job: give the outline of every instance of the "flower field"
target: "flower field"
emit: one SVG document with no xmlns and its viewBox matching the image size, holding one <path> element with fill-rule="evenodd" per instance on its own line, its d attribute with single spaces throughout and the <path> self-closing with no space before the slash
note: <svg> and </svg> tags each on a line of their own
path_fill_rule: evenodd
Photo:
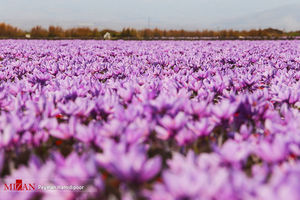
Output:
<svg viewBox="0 0 300 200">
<path fill-rule="evenodd" d="M 1 40 L 0 48 L 0 199 L 33 200 L 46 199 L 89 200 L 98 199 L 119 200 L 144 199 L 163 200 L 300 200 L 300 41 L 85 41 Z M 84 190 L 47 190 L 39 188 L 40 185 L 47 186 L 67 185 L 84 186 Z M 19 179 L 23 180 L 22 191 L 7 191 L 10 183 L 14 183 Z M 26 183 L 35 185 L 32 190 L 26 191 Z"/>
</svg>

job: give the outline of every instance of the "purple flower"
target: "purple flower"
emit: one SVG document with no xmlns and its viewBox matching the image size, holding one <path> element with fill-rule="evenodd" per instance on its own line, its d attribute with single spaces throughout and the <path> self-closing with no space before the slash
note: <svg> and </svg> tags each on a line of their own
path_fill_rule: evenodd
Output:
<svg viewBox="0 0 300 200">
<path fill-rule="evenodd" d="M 184 126 L 186 122 L 186 118 L 184 113 L 183 112 L 179 112 L 173 119 L 171 116 L 167 115 L 162 118 L 159 122 L 160 122 L 161 126 L 157 126 L 155 129 L 157 133 L 157 137 L 161 139 L 167 139 L 173 135 Z"/>
<path fill-rule="evenodd" d="M 119 88 L 118 89 L 118 93 L 122 99 L 126 102 L 127 102 L 131 101 L 133 96 L 134 92 L 133 88 L 127 88 L 129 89 L 121 87 Z"/>
<path fill-rule="evenodd" d="M 227 140 L 223 145 L 220 151 L 221 154 L 223 159 L 228 162 L 235 163 L 237 163 L 246 159 L 249 154 L 251 150 L 250 148 L 250 144 L 249 144 L 245 142 L 239 142 L 232 140 Z"/>
<path fill-rule="evenodd" d="M 286 142 L 283 137 L 280 137 L 280 135 L 277 135 L 274 139 L 274 140 L 270 142 L 264 140 L 260 142 L 256 150 L 255 150 L 257 155 L 261 157 L 264 160 L 268 162 L 276 162 L 281 161 L 285 159 L 288 153 L 287 145 Z"/>
<path fill-rule="evenodd" d="M 117 144 L 111 141 L 107 141 L 107 142 L 103 144 L 103 153 L 97 155 L 96 159 L 100 167 L 104 168 L 106 170 L 110 173 L 118 178 L 123 181 L 139 183 L 147 181 L 153 178 L 157 175 L 161 168 L 161 158 L 158 156 L 148 159 L 146 155 L 146 150 L 144 146 L 135 145 L 128 147 L 123 143 Z"/>
<path fill-rule="evenodd" d="M 144 119 L 137 118 L 126 128 L 126 132 L 122 134 L 121 138 L 122 137 L 124 137 L 126 142 L 130 144 L 140 143 L 145 141 L 147 140 L 150 133 L 150 129 L 149 126 L 148 121 Z"/>
<path fill-rule="evenodd" d="M 181 146 L 185 145 L 192 142 L 193 141 L 194 141 L 196 136 L 193 131 L 190 130 L 186 128 L 181 129 L 177 134 L 176 133 L 175 140 L 176 140 L 178 145 Z"/>
<path fill-rule="evenodd" d="M 69 123 L 60 123 L 55 129 L 55 122 L 53 122 L 54 127 L 51 127 L 53 128 L 49 130 L 50 135 L 51 135 L 58 138 L 63 139 L 67 139 L 73 137 L 76 132 L 76 128 L 77 120 L 75 117 L 71 117 L 69 120 Z"/>
<path fill-rule="evenodd" d="M 275 199 L 282 200 L 287 198 L 292 200 L 296 200 L 299 199 L 300 195 L 299 190 L 300 185 L 298 179 L 299 181 L 300 174 L 299 167 L 299 163 L 294 164 L 296 165 L 291 165 L 287 164 L 280 167 L 276 166 L 273 172 L 269 182 L 265 184 L 258 188 L 257 187 L 257 192 L 260 199 Z"/>
<path fill-rule="evenodd" d="M 237 109 L 238 105 L 238 103 L 236 102 L 231 102 L 231 101 L 227 99 L 223 99 L 219 104 L 213 106 L 212 109 L 212 113 L 216 116 L 218 120 L 229 120 L 233 115 Z"/>
<path fill-rule="evenodd" d="M 163 182 L 155 184 L 153 192 L 147 191 L 146 190 L 145 195 L 154 200 L 173 199 L 238 199 L 244 195 L 249 194 L 250 190 L 246 185 L 247 179 L 241 172 L 237 171 L 233 173 L 220 165 L 220 158 L 214 154 L 204 154 L 198 157 L 197 157 L 191 152 L 189 152 L 186 157 L 175 153 L 172 159 L 168 163 L 170 169 L 163 171 Z"/>
<path fill-rule="evenodd" d="M 55 165 L 56 164 L 51 161 L 49 161 L 45 163 L 41 163 L 41 162 L 38 158 L 33 156 L 29 161 L 29 162 L 28 166 L 22 166 L 17 169 L 18 170 L 14 170 L 12 174 L 4 178 L 4 183 L 14 183 L 17 179 L 21 179 L 26 183 L 36 184 L 35 185 L 36 188 L 39 184 L 43 184 L 47 185 L 52 183 L 51 182 L 53 176 L 55 172 Z M 38 192 L 36 189 L 35 191 L 21 192 L 11 191 L 13 192 L 4 192 L 1 196 L 1 198 L 6 199 L 21 199 L 28 200 L 33 198 Z"/>
<path fill-rule="evenodd" d="M 73 184 L 74 185 L 84 185 L 88 186 L 87 184 L 94 181 L 94 179 L 99 178 L 98 173 L 96 167 L 96 162 L 94 158 L 93 160 L 94 155 L 92 154 L 93 155 L 86 154 L 82 156 L 78 156 L 78 154 L 74 152 L 73 152 L 66 158 L 65 158 L 61 155 L 57 153 L 55 155 L 54 153 L 54 158 L 56 165 L 56 173 L 54 181 L 56 184 L 63 185 Z"/>
<path fill-rule="evenodd" d="M 214 127 L 214 123 L 211 119 L 205 118 L 203 118 L 198 121 L 191 123 L 188 124 L 189 129 L 193 131 L 196 136 L 206 136 L 210 134 Z"/>
</svg>

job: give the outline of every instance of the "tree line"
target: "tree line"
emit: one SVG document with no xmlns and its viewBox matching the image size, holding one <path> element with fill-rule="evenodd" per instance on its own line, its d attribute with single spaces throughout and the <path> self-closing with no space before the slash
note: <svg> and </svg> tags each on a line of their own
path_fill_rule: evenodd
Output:
<svg viewBox="0 0 300 200">
<path fill-rule="evenodd" d="M 164 30 L 156 28 L 154 29 L 147 29 L 137 30 L 133 28 L 125 28 L 120 31 L 118 31 L 107 29 L 100 30 L 96 28 L 92 29 L 88 27 L 80 27 L 65 29 L 59 26 L 49 26 L 48 28 L 44 28 L 41 26 L 35 26 L 29 31 L 22 30 L 16 27 L 4 23 L 0 23 L 0 38 L 25 38 L 25 36 L 36 39 L 103 39 L 103 36 L 108 32 L 110 33 L 111 39 L 158 39 L 280 39 L 284 38 L 287 39 L 299 38 L 300 34 L 300 30 L 296 31 L 287 32 L 280 30 L 271 28 L 263 29 L 239 30 L 203 30 L 199 31 L 175 30 Z"/>
</svg>

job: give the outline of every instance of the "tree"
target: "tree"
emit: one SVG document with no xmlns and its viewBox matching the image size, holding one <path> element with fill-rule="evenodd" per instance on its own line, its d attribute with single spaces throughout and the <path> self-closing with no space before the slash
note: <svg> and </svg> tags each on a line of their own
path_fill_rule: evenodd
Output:
<svg viewBox="0 0 300 200">
<path fill-rule="evenodd" d="M 17 28 L 10 25 L 4 23 L 0 23 L 0 37 L 19 37 L 24 36 L 25 32 Z"/>
<path fill-rule="evenodd" d="M 63 29 L 61 27 L 57 26 L 49 26 L 48 31 L 48 37 L 65 37 L 65 33 Z"/>
<path fill-rule="evenodd" d="M 43 38 L 48 37 L 48 31 L 40 26 L 36 26 L 32 28 L 30 32 L 31 36 L 31 37 L 38 38 Z"/>
</svg>

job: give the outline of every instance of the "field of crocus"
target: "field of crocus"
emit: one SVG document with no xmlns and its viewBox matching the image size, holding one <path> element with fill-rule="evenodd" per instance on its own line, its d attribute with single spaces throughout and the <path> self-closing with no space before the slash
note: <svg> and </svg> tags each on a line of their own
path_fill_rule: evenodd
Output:
<svg viewBox="0 0 300 200">
<path fill-rule="evenodd" d="M 138 199 L 171 200 L 300 200 L 300 41 L 77 41 L 67 41 L 1 40 L 0 48 L 0 200 L 35 200 L 66 200 L 84 199 L 133 200 Z M 59 186 L 63 185 L 84 186 L 83 190 L 70 189 L 62 190 L 46 190 L 39 186 Z M 22 191 L 8 190 L 8 185 L 15 183 L 19 179 L 23 180 Z M 26 184 L 35 185 L 29 192 Z"/>
</svg>

